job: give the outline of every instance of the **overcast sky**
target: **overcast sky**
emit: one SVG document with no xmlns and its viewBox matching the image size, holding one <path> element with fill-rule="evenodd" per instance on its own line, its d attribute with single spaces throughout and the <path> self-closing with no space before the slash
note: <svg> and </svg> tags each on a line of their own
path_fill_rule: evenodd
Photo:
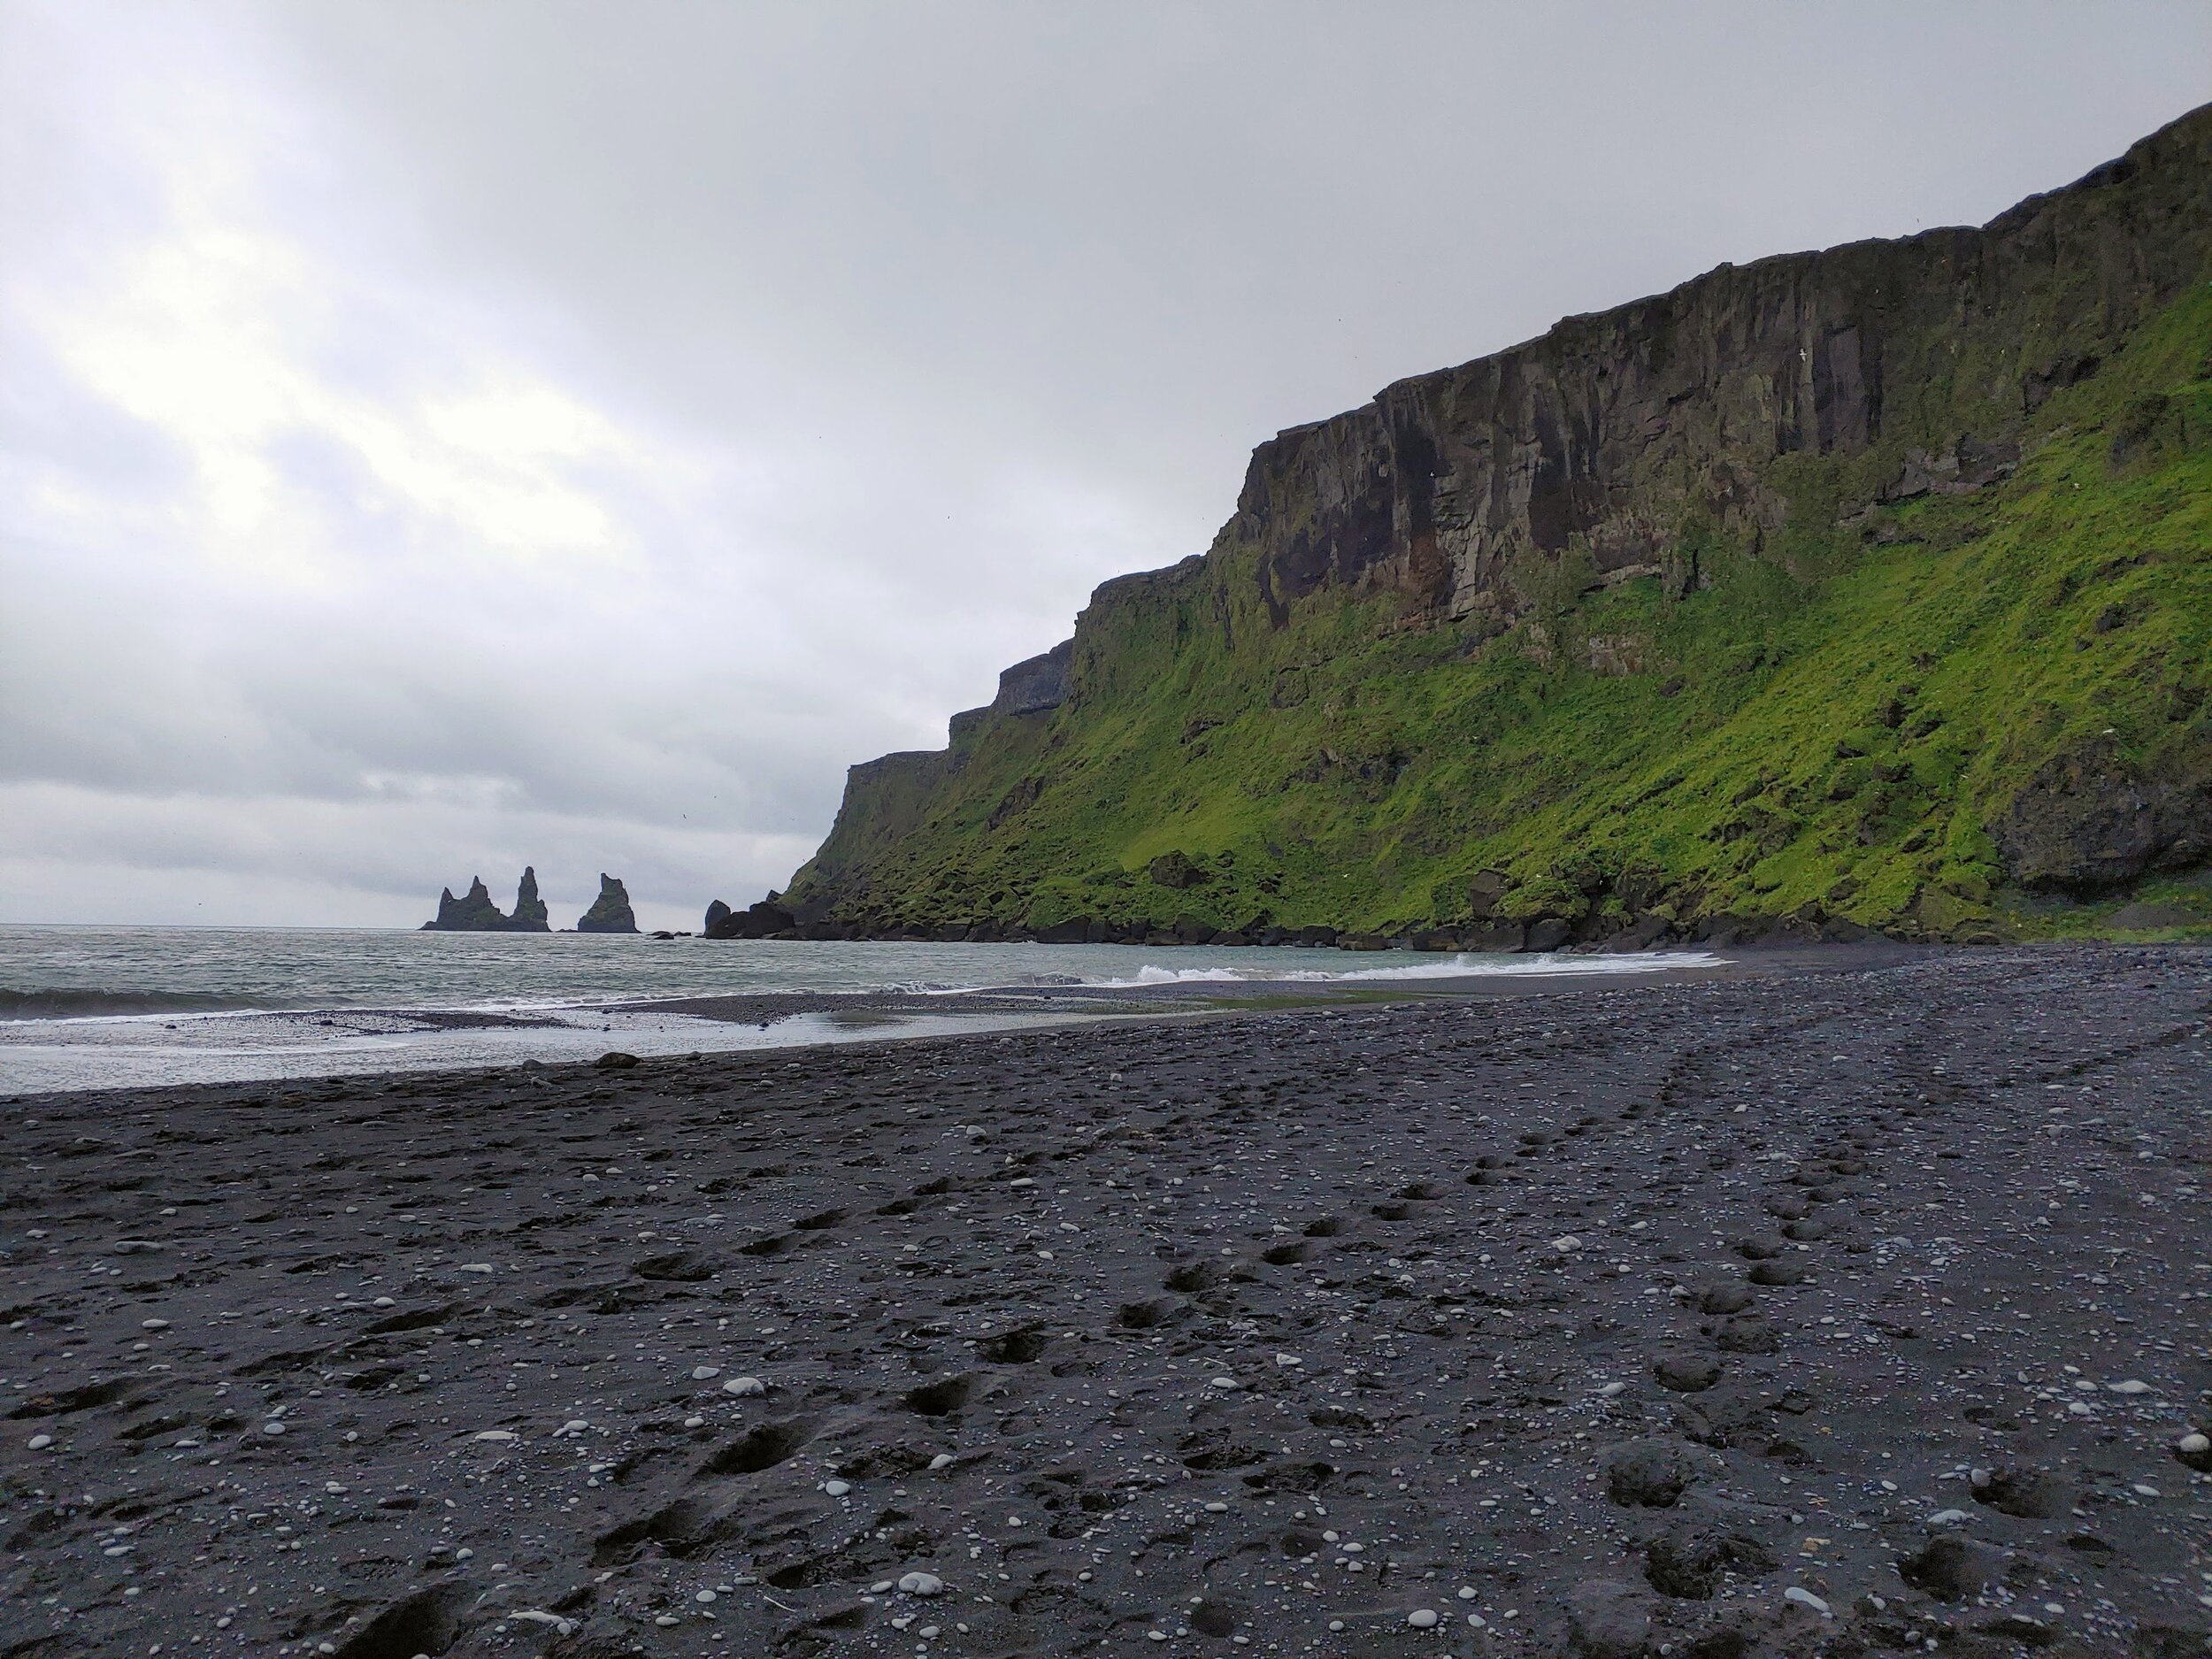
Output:
<svg viewBox="0 0 2212 1659">
<path fill-rule="evenodd" d="M 526 861 L 565 926 L 609 871 L 625 876 L 646 926 L 693 926 L 710 897 L 742 904 L 785 880 L 827 829 L 849 763 L 941 741 L 947 715 L 989 698 L 999 667 L 1055 643 L 1097 580 L 1200 551 L 1230 511 L 1253 443 L 1362 402 L 1391 380 L 1479 356 L 1726 261 L 1990 217 L 2024 194 L 2068 181 L 2212 94 L 2212 6 L 2179 4 L 1725 5 L 695 4 L 292 0 L 271 6 L 0 0 L 0 920 L 412 924 L 479 872 L 505 904 Z"/>
</svg>

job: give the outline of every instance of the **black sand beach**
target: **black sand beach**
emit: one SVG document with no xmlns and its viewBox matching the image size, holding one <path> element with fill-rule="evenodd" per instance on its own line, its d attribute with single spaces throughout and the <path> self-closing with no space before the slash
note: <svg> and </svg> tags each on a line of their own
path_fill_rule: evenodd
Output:
<svg viewBox="0 0 2212 1659">
<path fill-rule="evenodd" d="M 2203 1655 L 2212 1613 L 2212 957 L 2198 950 L 2102 948 L 1804 960 L 1785 972 L 1537 987 L 1525 995 L 1305 1008 L 844 1048 L 19 1100 L 3 1106 L 7 1310 L 0 1339 L 0 1655 L 1013 1655 L 1057 1653 Z"/>
</svg>

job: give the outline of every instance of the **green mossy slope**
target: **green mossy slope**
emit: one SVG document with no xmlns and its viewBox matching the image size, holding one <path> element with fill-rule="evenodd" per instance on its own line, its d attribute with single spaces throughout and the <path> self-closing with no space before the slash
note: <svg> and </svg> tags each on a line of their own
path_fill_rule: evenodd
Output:
<svg viewBox="0 0 2212 1659">
<path fill-rule="evenodd" d="M 1226 534 L 1206 561 L 1102 592 L 1079 635 L 1071 696 L 1050 713 L 972 720 L 946 757 L 914 757 L 897 824 L 848 823 L 793 884 L 794 901 L 870 931 L 1035 930 L 1087 917 L 1128 927 L 1310 926 L 1387 935 L 1557 917 L 1586 939 L 1741 916 L 1847 923 L 1899 935 L 1997 939 L 2212 921 L 2212 887 L 2157 874 L 2101 903 L 2011 889 L 1996 827 L 2052 757 L 2087 754 L 2122 775 L 2212 777 L 2212 293 L 2200 284 L 2087 380 L 2055 395 L 2026 425 L 2018 469 L 2002 482 L 1830 518 L 1852 460 L 1790 456 L 1776 465 L 1793 507 L 1789 532 L 1757 551 L 1692 526 L 1675 560 L 1695 581 L 1643 577 L 1599 589 L 1570 557 L 1509 632 L 1413 616 L 1400 595 L 1325 594 L 1278 625 L 1265 613 L 1254 559 Z M 833 870 L 839 836 L 868 856 Z"/>
</svg>

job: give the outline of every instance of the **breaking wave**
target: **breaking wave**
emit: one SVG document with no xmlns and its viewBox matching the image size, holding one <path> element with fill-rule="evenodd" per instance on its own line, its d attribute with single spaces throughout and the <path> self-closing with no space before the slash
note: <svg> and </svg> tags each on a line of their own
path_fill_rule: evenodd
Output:
<svg viewBox="0 0 2212 1659">
<path fill-rule="evenodd" d="M 1085 982 L 1100 988 L 1126 988 L 1179 984 L 1318 982 L 1323 983 L 1395 981 L 1494 977 L 1583 976 L 1634 973 L 1720 965 L 1720 958 L 1701 950 L 1613 955 L 1459 956 L 1417 964 L 1372 968 L 1269 970 L 1220 966 L 1178 969 L 1146 964 L 1133 977 L 1094 979 Z"/>
</svg>

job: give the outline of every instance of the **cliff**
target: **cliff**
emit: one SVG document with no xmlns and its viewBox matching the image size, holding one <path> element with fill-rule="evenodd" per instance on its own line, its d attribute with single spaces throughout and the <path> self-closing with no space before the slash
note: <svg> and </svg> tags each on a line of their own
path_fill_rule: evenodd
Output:
<svg viewBox="0 0 2212 1659">
<path fill-rule="evenodd" d="M 2032 198 L 1988 224 L 1719 268 L 1662 296 L 1560 324 L 1535 342 L 1387 388 L 1363 408 L 1280 434 L 1253 455 L 1235 511 L 1204 556 L 1100 587 L 1066 644 L 1007 672 L 990 706 L 954 717 L 948 749 L 855 766 L 833 832 L 783 899 L 806 929 L 975 936 L 1266 937 L 1297 927 L 1494 941 L 1727 933 L 1750 917 L 1832 930 L 1991 938 L 2094 924 L 2070 907 L 2203 862 L 2212 834 L 2212 744 L 2204 712 L 2212 412 L 2212 109 L 2182 119 L 2069 188 Z"/>
</svg>

